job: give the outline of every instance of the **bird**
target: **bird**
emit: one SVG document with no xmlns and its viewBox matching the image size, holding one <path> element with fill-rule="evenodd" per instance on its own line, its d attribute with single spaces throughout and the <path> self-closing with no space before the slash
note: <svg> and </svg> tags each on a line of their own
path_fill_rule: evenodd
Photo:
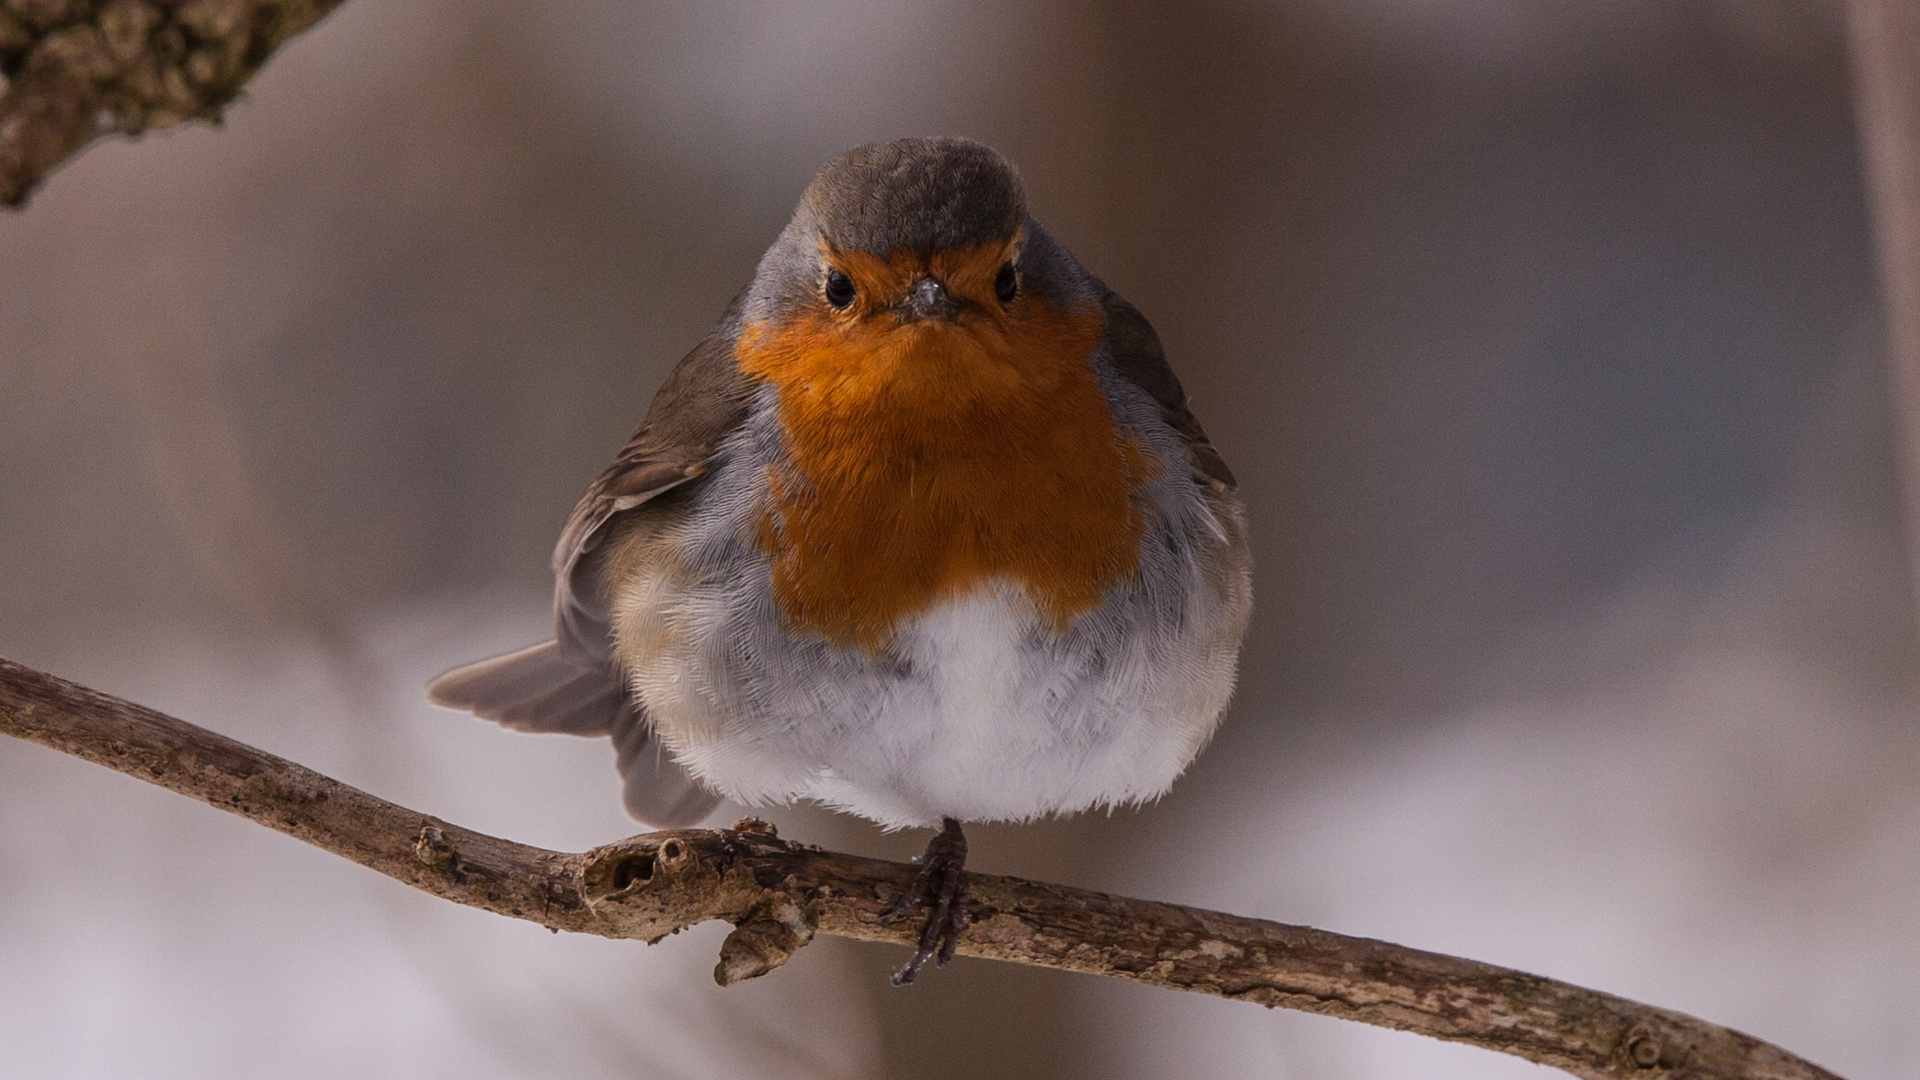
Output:
<svg viewBox="0 0 1920 1080">
<path fill-rule="evenodd" d="M 825 164 L 714 329 L 672 370 L 631 439 L 579 500 L 556 543 L 553 639 L 448 671 L 429 684 L 429 699 L 518 730 L 612 737 L 627 812 L 655 828 L 697 824 L 724 798 L 750 806 L 810 801 L 893 828 L 936 829 L 891 917 L 925 914 L 917 946 L 891 982 L 910 985 L 930 958 L 945 966 L 968 922 L 964 823 L 1031 820 L 1160 798 L 1211 738 L 1231 695 L 1251 603 L 1251 558 L 1236 479 L 1201 427 L 1148 319 L 1090 272 L 1031 214 L 1024 179 L 1002 154 L 969 138 L 901 138 L 854 147 Z"/>
</svg>

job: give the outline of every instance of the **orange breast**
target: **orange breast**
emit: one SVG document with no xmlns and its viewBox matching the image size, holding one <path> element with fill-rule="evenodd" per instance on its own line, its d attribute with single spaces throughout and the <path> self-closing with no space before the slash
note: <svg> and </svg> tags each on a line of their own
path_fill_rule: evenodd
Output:
<svg viewBox="0 0 1920 1080">
<path fill-rule="evenodd" d="M 1119 436 L 1087 360 L 1105 329 L 1099 309 L 1067 311 L 1022 294 L 1007 311 L 992 299 L 992 279 L 1004 249 L 885 260 L 835 254 L 859 286 L 860 301 L 846 314 L 821 308 L 778 325 L 748 324 L 736 349 L 743 371 L 777 386 L 791 468 L 773 472 L 758 541 L 772 558 L 776 597 L 790 625 L 874 650 L 888 643 L 899 621 L 997 578 L 1023 585 L 1057 629 L 1098 602 L 1106 588 L 1135 571 L 1142 522 L 1129 493 L 1151 475 L 1152 462 L 1140 448 Z M 979 300 L 957 319 L 902 323 L 882 306 L 922 272 L 936 272 L 956 295 Z"/>
</svg>

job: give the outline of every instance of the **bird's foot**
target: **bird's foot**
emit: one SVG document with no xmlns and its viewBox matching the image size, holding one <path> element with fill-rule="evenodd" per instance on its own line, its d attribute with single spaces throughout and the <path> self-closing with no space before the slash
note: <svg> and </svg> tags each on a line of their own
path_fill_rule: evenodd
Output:
<svg viewBox="0 0 1920 1080">
<path fill-rule="evenodd" d="M 927 918 L 915 951 L 891 979 L 892 986 L 901 987 L 914 983 L 928 959 L 933 959 L 937 967 L 944 967 L 953 957 L 959 935 L 968 923 L 967 886 L 964 866 L 967 853 L 967 843 L 958 820 L 946 818 L 940 831 L 929 843 L 920 860 L 920 870 L 907 892 L 885 915 L 889 920 L 903 916 L 917 906 L 929 908 Z"/>
</svg>

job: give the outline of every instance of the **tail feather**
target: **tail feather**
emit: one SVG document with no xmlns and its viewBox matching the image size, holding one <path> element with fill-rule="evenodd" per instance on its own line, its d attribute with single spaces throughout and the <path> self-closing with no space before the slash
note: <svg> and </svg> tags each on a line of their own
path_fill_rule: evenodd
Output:
<svg viewBox="0 0 1920 1080">
<path fill-rule="evenodd" d="M 611 734 L 623 693 L 617 676 L 603 668 L 584 666 L 568 657 L 554 640 L 530 647 L 456 668 L 434 679 L 427 687 L 429 699 L 438 705 L 465 710 L 513 729 L 534 732 L 560 732 L 586 736 Z"/>
<path fill-rule="evenodd" d="M 624 781 L 623 802 L 630 814 L 646 824 L 667 828 L 691 826 L 704 817 L 721 801 L 682 770 L 659 744 L 639 705 L 627 699 L 617 674 L 605 667 L 583 664 L 563 651 L 555 640 L 456 668 L 434 679 L 427 688 L 429 699 L 440 706 L 468 711 L 514 730 L 612 737 L 617 751 L 616 765 Z"/>
<path fill-rule="evenodd" d="M 623 708 L 613 730 L 617 767 L 623 778 L 623 805 L 633 818 L 661 828 L 692 827 L 708 815 L 721 801 L 720 796 L 701 785 L 673 760 L 636 707 Z"/>
</svg>

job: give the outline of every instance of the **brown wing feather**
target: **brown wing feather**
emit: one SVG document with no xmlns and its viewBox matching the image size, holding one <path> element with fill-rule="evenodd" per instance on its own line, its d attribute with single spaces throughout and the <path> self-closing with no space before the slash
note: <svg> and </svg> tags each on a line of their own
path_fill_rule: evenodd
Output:
<svg viewBox="0 0 1920 1080">
<path fill-rule="evenodd" d="M 1115 367 L 1121 375 L 1150 394 L 1159 403 L 1164 420 L 1186 439 L 1190 466 L 1197 478 L 1222 490 L 1233 490 L 1237 484 L 1229 467 L 1213 447 L 1190 407 L 1183 387 L 1167 361 L 1158 335 L 1148 320 L 1130 303 L 1102 284 L 1101 303 L 1107 317 L 1106 344 Z"/>
<path fill-rule="evenodd" d="M 721 442 L 745 419 L 753 384 L 740 370 L 733 351 L 738 332 L 740 297 L 736 297 L 715 332 L 693 349 L 673 371 L 652 402 L 645 421 L 605 472 L 589 487 L 569 517 L 554 551 L 556 639 L 574 657 L 610 664 L 612 646 L 608 597 L 600 573 L 600 546 L 611 520 L 705 473 Z"/>
<path fill-rule="evenodd" d="M 717 804 L 719 798 L 693 781 L 659 748 L 638 702 L 629 699 L 612 655 L 610 596 L 603 578 L 604 540 L 613 519 L 641 510 L 652 499 L 705 473 L 723 441 L 745 418 L 753 388 L 734 358 L 741 300 L 737 296 L 716 330 L 681 361 L 653 400 L 645 422 L 576 505 L 555 548 L 555 639 L 522 651 L 456 668 L 435 679 L 428 687 L 429 698 L 520 730 L 612 736 L 618 752 L 617 765 L 625 781 L 624 804 L 634 816 L 659 828 L 693 825 Z"/>
</svg>

